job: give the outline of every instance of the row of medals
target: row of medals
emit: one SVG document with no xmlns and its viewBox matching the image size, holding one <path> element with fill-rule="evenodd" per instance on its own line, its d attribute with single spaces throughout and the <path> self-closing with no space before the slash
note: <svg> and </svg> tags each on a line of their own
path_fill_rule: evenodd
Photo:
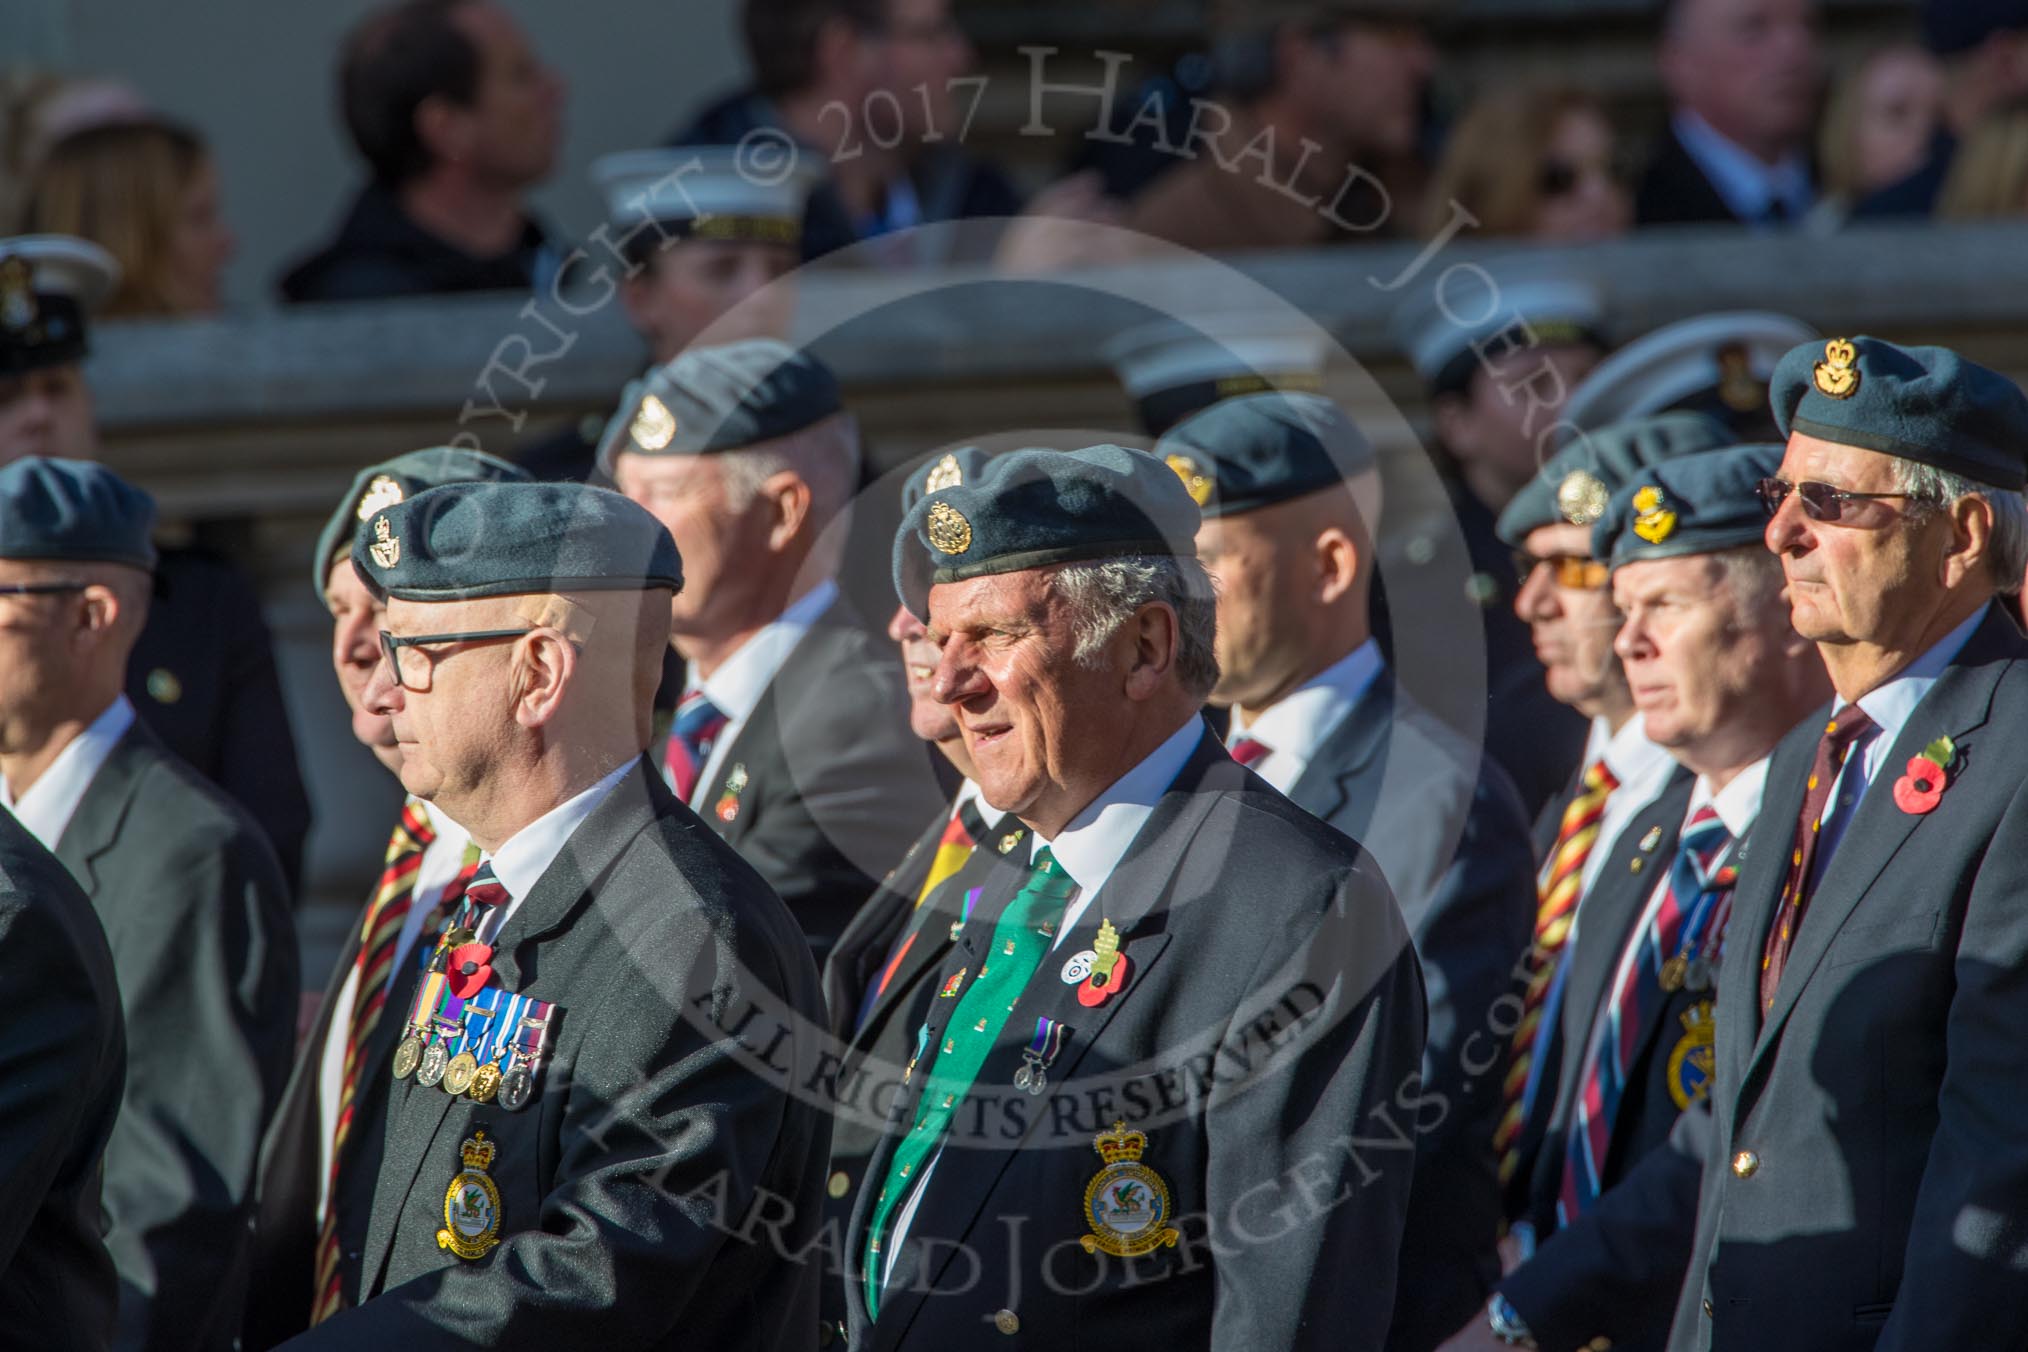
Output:
<svg viewBox="0 0 2028 1352">
<path fill-rule="evenodd" d="M 413 1073 L 418 1083 L 426 1087 L 440 1086 L 453 1097 L 462 1096 L 482 1104 L 496 1101 L 508 1111 L 517 1111 L 526 1105 L 532 1092 L 532 1072 L 523 1054 L 514 1052 L 505 1072 L 495 1061 L 481 1064 L 469 1050 L 450 1055 L 443 1040 L 432 1040 L 426 1046 L 422 1035 L 412 1032 L 398 1045 L 393 1062 L 393 1075 L 399 1080 Z"/>
</svg>

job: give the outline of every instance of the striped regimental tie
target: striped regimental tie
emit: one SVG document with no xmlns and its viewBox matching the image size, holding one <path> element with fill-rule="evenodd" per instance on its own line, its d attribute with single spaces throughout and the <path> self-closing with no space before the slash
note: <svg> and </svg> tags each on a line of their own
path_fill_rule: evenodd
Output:
<svg viewBox="0 0 2028 1352">
<path fill-rule="evenodd" d="M 1503 1090 L 1503 1111 L 1493 1139 L 1502 1183 L 1511 1179 L 1517 1166 L 1520 1131 L 1524 1118 L 1524 1099 L 1549 989 L 1566 941 L 1581 888 L 1585 863 L 1597 840 L 1604 807 L 1620 783 L 1601 759 L 1585 769 L 1579 791 L 1565 809 L 1551 856 L 1551 865 L 1539 888 L 1537 917 L 1529 956 L 1532 966 L 1523 997 L 1523 1013 L 1514 1035 L 1513 1052 Z"/>
</svg>

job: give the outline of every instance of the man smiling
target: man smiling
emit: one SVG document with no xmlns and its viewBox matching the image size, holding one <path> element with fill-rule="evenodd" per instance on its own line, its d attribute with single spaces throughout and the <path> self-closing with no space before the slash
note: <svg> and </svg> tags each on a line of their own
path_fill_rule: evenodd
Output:
<svg viewBox="0 0 2028 1352">
<path fill-rule="evenodd" d="M 1143 452 L 1104 445 L 1071 452 L 1027 450 L 1000 456 L 981 480 L 933 491 L 907 515 L 895 546 L 896 589 L 941 649 L 932 692 L 955 712 L 985 800 L 1030 828 L 1023 869 L 998 874 L 961 928 L 848 1234 L 850 1329 L 854 1347 L 942 1349 L 976 1344 L 983 1315 L 998 1332 L 1052 1344 L 1281 1349 L 1378 1345 L 1386 1332 L 1414 1152 L 1424 1020 L 1420 980 L 1401 918 L 1372 860 L 1234 762 L 1197 716 L 1216 679 L 1213 594 L 1193 546 L 1200 513 L 1173 470 Z M 1311 1280 L 1357 1269 L 1358 1280 Z"/>
</svg>

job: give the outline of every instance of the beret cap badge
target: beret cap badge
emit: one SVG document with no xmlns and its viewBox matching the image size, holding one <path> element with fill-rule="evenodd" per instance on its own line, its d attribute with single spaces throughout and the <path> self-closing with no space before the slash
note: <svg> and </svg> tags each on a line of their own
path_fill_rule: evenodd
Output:
<svg viewBox="0 0 2028 1352">
<path fill-rule="evenodd" d="M 1192 500 L 1200 507 L 1207 505 L 1212 493 L 1213 481 L 1192 457 L 1181 454 L 1168 454 L 1164 461 L 1181 481 Z"/>
<path fill-rule="evenodd" d="M 386 516 L 382 515 L 374 523 L 374 541 L 369 547 L 374 562 L 383 569 L 392 569 L 398 564 L 401 556 L 401 544 L 399 538 L 392 535 L 390 524 Z"/>
<path fill-rule="evenodd" d="M 931 469 L 925 480 L 923 490 L 926 495 L 963 485 L 963 471 L 954 453 L 946 453 Z"/>
<path fill-rule="evenodd" d="M 1559 485 L 1556 494 L 1557 510 L 1570 524 L 1584 526 L 1594 523 L 1605 513 L 1610 496 L 1604 482 L 1587 470 L 1576 470 L 1566 476 Z"/>
<path fill-rule="evenodd" d="M 1859 390 L 1861 377 L 1856 365 L 1856 347 L 1849 339 L 1837 338 L 1826 343 L 1824 359 L 1816 364 L 1813 371 L 1813 382 L 1817 391 L 1830 398 L 1840 400 L 1852 397 Z"/>
<path fill-rule="evenodd" d="M 631 424 L 630 434 L 634 442 L 647 452 L 660 451 L 670 444 L 678 430 L 676 418 L 660 398 L 652 393 L 644 397 Z"/>
<path fill-rule="evenodd" d="M 405 494 L 400 482 L 389 475 L 383 474 L 375 477 L 369 484 L 361 498 L 357 510 L 357 520 L 365 521 L 377 513 L 404 500 Z"/>
<path fill-rule="evenodd" d="M 1659 544 L 1668 539 L 1675 529 L 1678 519 L 1677 513 L 1669 508 L 1661 490 L 1651 484 L 1638 489 L 1633 498 L 1632 507 L 1636 514 L 1632 527 L 1634 535 L 1651 544 Z"/>
<path fill-rule="evenodd" d="M 929 543 L 940 552 L 947 554 L 962 554 L 970 548 L 972 541 L 972 525 L 961 512 L 943 501 L 930 504 L 927 517 L 927 531 Z"/>
</svg>

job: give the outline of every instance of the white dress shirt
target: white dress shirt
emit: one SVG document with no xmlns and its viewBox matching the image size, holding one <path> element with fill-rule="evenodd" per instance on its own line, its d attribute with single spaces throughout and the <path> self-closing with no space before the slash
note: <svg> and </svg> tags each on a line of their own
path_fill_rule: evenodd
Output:
<svg viewBox="0 0 2028 1352">
<path fill-rule="evenodd" d="M 754 634 L 701 683 L 702 694 L 729 720 L 713 742 L 712 750 L 692 790 L 690 806 L 701 809 L 715 797 L 730 749 L 777 674 L 811 627 L 837 600 L 839 593 L 835 581 L 825 579 L 790 605 L 781 615 Z"/>
<path fill-rule="evenodd" d="M 47 849 L 54 851 L 86 792 L 113 750 L 135 721 L 135 710 L 123 693 L 63 748 L 35 782 L 17 798 L 0 776 L 0 801 Z"/>
<path fill-rule="evenodd" d="M 1052 953 L 1076 924 L 1105 885 L 1206 732 L 1201 718 L 1194 714 L 1148 756 L 1101 794 L 1048 842 L 1031 831 L 1031 861 L 1047 845 L 1056 863 L 1077 886 L 1051 943 Z M 918 1175 L 910 1195 L 897 1211 L 883 1253 L 882 1285 L 891 1279 L 893 1265 L 900 1253 L 920 1201 L 941 1157 L 941 1145 Z"/>
<path fill-rule="evenodd" d="M 1770 757 L 1764 757 L 1731 779 L 1724 788 L 1714 795 L 1705 776 L 1698 776 L 1681 826 L 1686 827 L 1701 809 L 1710 806 L 1730 833 L 1731 840 L 1718 858 L 1728 860 L 1758 815 L 1763 797 Z M 1602 1023 L 1618 1005 L 1620 994 L 1634 977 L 1634 967 L 1640 946 L 1640 937 L 1652 925 L 1666 897 L 1672 867 L 1659 868 L 1656 883 L 1636 924 L 1630 930 L 1609 988 L 1595 1018 L 1585 1046 L 1581 1085 L 1589 1082 Z"/>
<path fill-rule="evenodd" d="M 1676 111 L 1671 124 L 1679 142 L 1735 216 L 1749 224 L 1768 224 L 1771 204 L 1781 202 L 1788 222 L 1799 225 L 1813 206 L 1815 197 L 1806 160 L 1794 150 L 1771 166 L 1720 133 L 1696 113 L 1685 109 Z"/>
<path fill-rule="evenodd" d="M 1287 793 L 1306 770 L 1307 766 L 1368 691 L 1383 665 L 1377 642 L 1371 638 L 1243 726 L 1236 708 L 1227 740 L 1228 748 L 1247 738 L 1263 743 L 1269 752 L 1250 767 L 1280 792 Z"/>
<path fill-rule="evenodd" d="M 405 801 L 425 815 L 436 836 L 425 850 L 418 867 L 410 906 L 396 942 L 395 956 L 387 975 L 385 987 L 391 991 L 404 963 L 412 961 L 424 925 L 444 893 L 462 872 L 470 839 L 464 828 L 425 802 L 411 797 Z M 355 961 L 336 996 L 320 1053 L 317 1108 L 320 1128 L 318 1187 L 319 1222 L 328 1203 L 330 1157 L 343 1081 L 343 1065 L 348 1032 L 358 996 L 359 971 Z M 405 1018 L 408 1010 L 385 1007 L 380 1018 Z M 383 1067 L 363 1067 L 362 1074 L 386 1073 Z"/>
<path fill-rule="evenodd" d="M 1848 756 L 1834 785 L 1812 860 L 1812 877 L 1820 877 L 1842 838 L 1857 807 L 1884 767 L 1897 780 L 1903 767 L 1882 765 L 1918 706 L 1986 618 L 1987 608 L 1980 609 L 1891 679 L 1855 701 L 1876 726 L 1863 735 Z M 1928 740 L 1950 731 L 1937 726 Z"/>
<path fill-rule="evenodd" d="M 518 831 L 484 862 L 489 863 L 498 882 L 507 889 L 509 896 L 497 915 L 487 917 L 483 942 L 492 943 L 570 840 L 572 835 L 635 766 L 631 759 L 609 771 L 597 781 Z"/>
<path fill-rule="evenodd" d="M 1654 801 L 1676 771 L 1677 763 L 1667 751 L 1646 737 L 1644 718 L 1637 713 L 1615 733 L 1602 718 L 1594 719 L 1582 762 L 1586 768 L 1601 758 L 1619 785 L 1608 797 L 1600 819 L 1600 829 L 1581 873 L 1580 907 L 1626 824 Z M 1554 858 L 1544 860 L 1539 877 L 1545 877 Z"/>
</svg>

